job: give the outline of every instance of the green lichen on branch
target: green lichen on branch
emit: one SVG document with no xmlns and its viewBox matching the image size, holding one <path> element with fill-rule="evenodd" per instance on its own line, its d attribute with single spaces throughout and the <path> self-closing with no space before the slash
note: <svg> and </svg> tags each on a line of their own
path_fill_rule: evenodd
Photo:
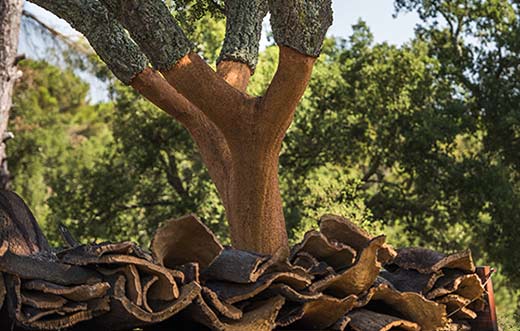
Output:
<svg viewBox="0 0 520 331">
<path fill-rule="evenodd" d="M 268 5 L 267 0 L 225 0 L 226 24 L 226 35 L 220 56 L 218 62 L 225 60 L 241 62 L 247 64 L 254 71 L 258 60 L 258 51 L 262 28 L 262 22 L 268 10 Z"/>
<path fill-rule="evenodd" d="M 86 37 L 96 52 L 118 79 L 127 84 L 148 65 L 148 60 L 138 47 L 128 36 L 124 29 L 98 0 L 30 0 L 34 3 L 50 11 L 68 22 Z"/>
<path fill-rule="evenodd" d="M 109 10 L 130 33 L 132 38 L 137 42 L 142 50 L 148 57 L 155 68 L 159 70 L 168 70 L 180 59 L 191 51 L 192 45 L 165 5 L 163 1 L 159 0 L 150 0 L 146 1 L 138 0 L 101 0 Z"/>
<path fill-rule="evenodd" d="M 318 57 L 325 35 L 332 22 L 332 7 L 331 0 L 269 0 L 269 9 L 271 13 L 271 23 L 273 34 L 277 44 L 286 46 L 294 49 L 303 54 Z"/>
</svg>

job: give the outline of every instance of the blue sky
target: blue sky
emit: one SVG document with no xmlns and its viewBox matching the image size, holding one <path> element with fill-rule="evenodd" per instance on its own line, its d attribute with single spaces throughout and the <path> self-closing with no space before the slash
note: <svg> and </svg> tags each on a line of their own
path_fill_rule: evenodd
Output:
<svg viewBox="0 0 520 331">
<path fill-rule="evenodd" d="M 400 14 L 397 18 L 393 18 L 394 9 L 393 6 L 393 0 L 333 0 L 334 22 L 329 31 L 329 35 L 339 37 L 347 38 L 352 32 L 351 26 L 357 22 L 360 18 L 366 21 L 374 36 L 376 42 L 381 42 L 385 41 L 390 43 L 399 45 L 407 41 L 413 37 L 414 28 L 418 21 L 417 15 L 413 13 L 405 14 Z M 70 35 L 75 33 L 69 25 L 55 16 L 31 3 L 26 2 L 25 9 L 34 14 L 47 23 L 65 34 Z M 94 102 L 103 99 L 104 88 L 100 87 L 98 82 L 92 81 L 87 77 L 83 77 L 93 85 L 91 92 L 91 98 Z M 40 53 L 30 45 L 28 39 L 23 36 L 20 40 L 20 53 L 23 53 L 30 57 L 35 53 Z"/>
</svg>

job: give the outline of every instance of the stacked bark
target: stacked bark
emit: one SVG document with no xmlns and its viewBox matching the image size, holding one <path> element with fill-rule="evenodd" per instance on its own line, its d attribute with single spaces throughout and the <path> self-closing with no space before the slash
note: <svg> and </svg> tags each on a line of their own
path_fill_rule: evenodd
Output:
<svg viewBox="0 0 520 331">
<path fill-rule="evenodd" d="M 307 233 L 303 241 L 294 247 L 288 260 L 276 256 L 266 256 L 222 246 L 208 228 L 195 217 L 190 215 L 167 223 L 157 231 L 149 254 L 130 242 L 80 245 L 64 232 L 69 248 L 56 252 L 52 251 L 27 207 L 19 197 L 9 192 L 0 192 L 0 304 L 3 313 L 2 322 L 16 324 L 20 329 L 47 330 L 75 329 L 128 330 L 136 328 L 194 330 L 239 330 L 266 331 L 275 329 L 294 330 L 353 330 L 357 331 L 396 330 L 469 330 L 466 320 L 472 319 L 483 304 L 483 288 L 477 276 L 469 251 L 447 256 L 424 249 L 409 248 L 396 251 L 386 244 L 384 236 L 372 237 L 348 220 L 335 216 L 325 216 L 320 221 L 320 230 Z"/>
</svg>

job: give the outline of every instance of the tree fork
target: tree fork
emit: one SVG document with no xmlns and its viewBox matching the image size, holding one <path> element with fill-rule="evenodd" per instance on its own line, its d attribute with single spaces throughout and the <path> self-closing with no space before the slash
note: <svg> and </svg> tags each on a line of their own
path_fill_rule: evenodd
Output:
<svg viewBox="0 0 520 331">
<path fill-rule="evenodd" d="M 215 72 L 200 56 L 191 50 L 191 44 L 165 5 L 161 0 L 31 0 L 65 19 L 86 36 L 96 51 L 120 80 L 132 86 L 146 98 L 178 120 L 190 133 L 196 143 L 223 202 L 231 231 L 232 244 L 237 248 L 284 257 L 288 255 L 288 243 L 278 179 L 278 162 L 282 141 L 310 79 L 314 63 L 320 51 L 326 31 L 332 22 L 331 0 L 226 0 L 226 36 Z M 245 92 L 256 65 L 262 22 L 269 9 L 273 34 L 280 50 L 280 58 L 277 71 L 265 95 L 261 97 L 252 97 Z M 148 67 L 148 62 L 162 74 Z M 128 30 L 130 37 L 125 33 L 123 27 Z"/>
</svg>

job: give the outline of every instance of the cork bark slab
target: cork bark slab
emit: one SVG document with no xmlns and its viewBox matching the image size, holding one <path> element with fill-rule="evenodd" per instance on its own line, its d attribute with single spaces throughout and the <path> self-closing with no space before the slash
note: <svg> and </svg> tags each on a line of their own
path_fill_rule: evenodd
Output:
<svg viewBox="0 0 520 331">
<path fill-rule="evenodd" d="M 397 330 L 420 331 L 421 327 L 417 324 L 412 322 L 388 315 L 374 312 L 362 309 L 352 311 L 349 315 L 350 319 L 351 319 L 348 325 L 353 331 L 382 331 Z"/>
<path fill-rule="evenodd" d="M 354 263 L 356 255 L 356 251 L 351 247 L 345 244 L 338 242 L 330 242 L 327 237 L 318 231 L 310 231 L 305 234 L 303 241 L 299 244 L 293 247 L 292 252 L 292 259 L 300 253 L 305 252 L 311 255 L 320 261 L 323 261 L 337 270 L 349 267 Z"/>
<path fill-rule="evenodd" d="M 398 250 L 398 254 L 392 263 L 404 269 L 412 269 L 425 274 L 435 273 L 442 270 L 443 268 L 452 269 L 456 269 L 470 273 L 475 273 L 476 270 L 470 251 L 468 250 L 449 255 L 444 254 L 427 249 L 421 248 L 403 248 Z"/>
<path fill-rule="evenodd" d="M 154 256 L 160 264 L 171 269 L 184 264 L 194 262 L 198 263 L 201 269 L 208 267 L 215 258 L 219 255 L 223 248 L 214 234 L 197 218 L 193 215 L 188 215 L 179 219 L 169 221 L 157 230 L 151 244 L 151 249 Z"/>
</svg>

